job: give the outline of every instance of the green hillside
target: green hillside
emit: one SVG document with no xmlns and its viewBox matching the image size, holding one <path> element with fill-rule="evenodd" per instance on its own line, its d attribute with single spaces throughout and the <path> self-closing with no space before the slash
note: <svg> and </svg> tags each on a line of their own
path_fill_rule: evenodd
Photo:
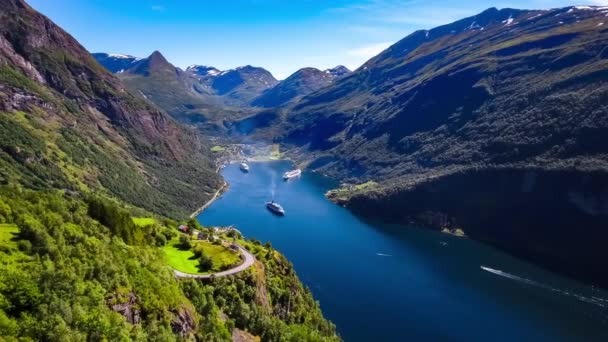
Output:
<svg viewBox="0 0 608 342">
<path fill-rule="evenodd" d="M 103 69 L 76 40 L 21 0 L 0 0 L 0 341 L 184 341 L 232 341 L 232 331 L 237 328 L 268 341 L 289 340 L 338 341 L 333 324 L 324 319 L 318 305 L 296 277 L 292 267 L 284 258 L 264 258 L 275 251 L 260 246 L 255 248 L 257 260 L 255 267 L 231 277 L 204 282 L 177 280 L 161 249 L 177 234 L 177 223 L 210 198 L 221 184 L 205 138 L 182 126 L 140 96 L 132 95 L 118 78 Z M 280 282 L 267 285 L 267 279 Z"/>
</svg>

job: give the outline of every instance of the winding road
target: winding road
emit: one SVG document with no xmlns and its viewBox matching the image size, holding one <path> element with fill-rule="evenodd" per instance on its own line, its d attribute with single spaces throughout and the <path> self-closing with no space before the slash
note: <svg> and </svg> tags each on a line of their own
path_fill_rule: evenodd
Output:
<svg viewBox="0 0 608 342">
<path fill-rule="evenodd" d="M 210 200 L 206 202 L 203 206 L 190 215 L 190 218 L 194 218 L 200 214 L 216 200 L 228 186 L 228 182 L 224 182 L 224 183 L 214 194 Z"/>
<path fill-rule="evenodd" d="M 244 262 L 233 268 L 223 271 L 215 273 L 209 274 L 191 274 L 178 271 L 174 270 L 175 275 L 179 278 L 185 278 L 208 279 L 213 278 L 222 277 L 235 274 L 245 270 L 254 264 L 255 258 L 251 253 L 244 248 L 237 245 L 241 253 L 245 258 Z"/>
</svg>

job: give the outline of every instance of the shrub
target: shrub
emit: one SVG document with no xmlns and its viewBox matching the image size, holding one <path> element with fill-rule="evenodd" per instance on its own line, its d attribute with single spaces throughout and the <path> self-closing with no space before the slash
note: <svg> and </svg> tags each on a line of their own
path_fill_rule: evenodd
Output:
<svg viewBox="0 0 608 342">
<path fill-rule="evenodd" d="M 205 272 L 211 270 L 213 267 L 213 262 L 211 258 L 207 256 L 201 251 L 201 253 L 199 259 L 198 258 L 199 264 L 199 269 L 201 272 Z"/>
<path fill-rule="evenodd" d="M 28 254 L 31 252 L 32 246 L 31 242 L 27 240 L 19 240 L 17 244 L 19 250 L 23 252 Z"/>
<path fill-rule="evenodd" d="M 181 235 L 179 239 L 179 248 L 183 250 L 188 250 L 192 248 L 191 240 L 189 236 L 185 235 Z"/>
<path fill-rule="evenodd" d="M 167 240 L 163 234 L 159 234 L 155 236 L 155 241 L 157 246 L 161 247 L 167 244 Z"/>
</svg>

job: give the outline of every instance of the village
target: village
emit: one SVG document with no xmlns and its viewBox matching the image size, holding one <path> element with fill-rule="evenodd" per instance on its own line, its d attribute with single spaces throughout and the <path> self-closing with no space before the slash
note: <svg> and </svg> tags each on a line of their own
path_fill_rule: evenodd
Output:
<svg viewBox="0 0 608 342">
<path fill-rule="evenodd" d="M 268 161 L 281 159 L 283 155 L 280 150 L 280 146 L 277 144 L 226 144 L 224 145 L 218 145 L 211 147 L 211 151 L 217 154 L 216 163 L 217 169 L 218 171 L 229 164 L 245 160 L 250 161 Z"/>
</svg>

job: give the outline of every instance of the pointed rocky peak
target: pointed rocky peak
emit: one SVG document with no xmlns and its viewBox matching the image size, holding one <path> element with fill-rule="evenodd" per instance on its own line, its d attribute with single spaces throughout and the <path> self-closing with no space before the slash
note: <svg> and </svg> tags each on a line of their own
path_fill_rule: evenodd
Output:
<svg viewBox="0 0 608 342">
<path fill-rule="evenodd" d="M 158 74 L 162 73 L 173 74 L 177 73 L 177 68 L 167 61 L 167 59 L 158 51 L 154 51 L 149 57 L 141 60 L 128 70 L 127 71 L 128 73 L 142 75 L 147 77 L 153 74 Z"/>
<path fill-rule="evenodd" d="M 163 55 L 157 50 L 155 50 L 148 58 L 150 65 L 164 65 L 169 64 L 169 63 Z"/>
</svg>

